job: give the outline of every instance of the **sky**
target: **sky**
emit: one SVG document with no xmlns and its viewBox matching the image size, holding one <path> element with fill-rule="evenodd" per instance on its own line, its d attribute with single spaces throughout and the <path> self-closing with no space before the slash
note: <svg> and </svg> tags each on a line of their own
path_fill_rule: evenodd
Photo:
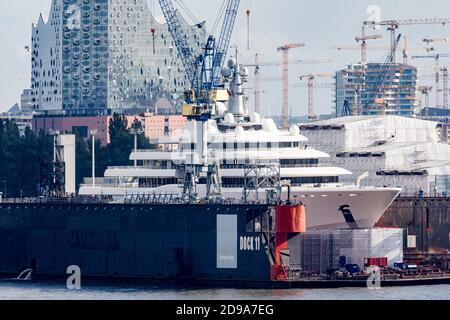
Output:
<svg viewBox="0 0 450 320">
<path fill-rule="evenodd" d="M 277 52 L 277 47 L 289 43 L 306 43 L 305 47 L 292 50 L 289 54 L 290 60 L 333 59 L 333 63 L 304 65 L 290 65 L 289 105 L 293 116 L 307 115 L 307 88 L 293 86 L 297 83 L 304 83 L 298 77 L 303 74 L 316 73 L 332 73 L 351 63 L 358 63 L 360 59 L 360 50 L 352 50 L 338 51 L 331 48 L 335 46 L 356 46 L 355 36 L 361 34 L 362 22 L 371 18 L 374 14 L 382 20 L 428 18 L 450 18 L 450 2 L 446 0 L 316 0 L 312 1 L 300 0 L 242 0 L 232 41 L 240 50 L 240 63 L 253 63 L 255 54 L 260 54 L 262 63 L 281 62 L 281 53 Z M 49 13 L 51 0 L 19 0 L 11 1 L 1 0 L 0 5 L 2 16 L 0 20 L 0 42 L 2 46 L 0 53 L 0 111 L 5 111 L 14 104 L 20 102 L 20 95 L 23 89 L 29 88 L 31 68 L 30 55 L 24 48 L 31 43 L 31 24 L 37 21 L 40 12 L 46 17 Z M 262 82 L 262 113 L 267 117 L 281 114 L 282 96 L 282 83 L 275 79 L 282 76 L 281 66 L 272 67 L 261 67 L 261 78 L 269 78 Z M 411 54 L 426 54 L 422 40 L 424 37 L 445 38 L 450 37 L 450 25 L 427 25 L 401 26 L 399 33 L 407 36 L 411 50 Z M 210 31 L 217 18 L 220 6 L 224 0 L 183 0 L 197 21 L 206 20 Z M 317 88 L 314 93 L 314 107 L 317 114 L 330 114 L 334 109 L 332 89 Z M 411 61 L 422 69 L 420 83 L 434 85 L 432 76 L 434 61 L 429 59 Z M 376 46 L 389 47 L 389 33 L 384 29 L 368 31 L 372 34 L 381 34 L 384 38 L 368 43 Z M 368 60 L 374 62 L 383 62 L 387 53 L 387 51 L 369 51 Z M 247 50 L 247 21 L 245 13 L 248 7 L 251 11 L 250 22 L 250 50 Z M 450 43 L 442 43 L 434 46 L 438 53 L 450 53 Z M 150 9 L 156 11 L 155 16 L 162 15 L 157 0 L 147 0 Z M 253 107 L 253 78 L 251 75 L 248 84 L 249 105 Z M 330 83 L 333 79 L 321 78 L 316 81 L 322 83 Z M 441 64 L 450 64 L 450 59 L 444 59 Z M 430 101 L 434 104 L 434 93 Z M 250 69 L 250 75 L 255 70 Z M 177 7 L 177 0 L 173 3 Z"/>
</svg>

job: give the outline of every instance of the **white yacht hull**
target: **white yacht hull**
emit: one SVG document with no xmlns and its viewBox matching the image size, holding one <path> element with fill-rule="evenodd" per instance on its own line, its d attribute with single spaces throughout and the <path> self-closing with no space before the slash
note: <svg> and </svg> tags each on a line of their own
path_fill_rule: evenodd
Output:
<svg viewBox="0 0 450 320">
<path fill-rule="evenodd" d="M 392 188 L 367 188 L 349 187 L 340 187 L 306 188 L 294 187 L 291 190 L 291 200 L 300 201 L 306 206 L 307 220 L 307 227 L 310 229 L 340 229 L 350 227 L 344 215 L 351 216 L 350 220 L 354 220 L 358 228 L 373 228 L 378 221 L 399 194 L 402 189 Z M 80 190 L 80 195 L 96 195 L 111 196 L 116 200 L 121 200 L 128 194 L 176 193 L 180 191 L 179 186 L 171 185 L 153 189 L 149 188 L 123 187 L 99 187 L 83 186 Z M 242 199 L 242 189 L 222 189 L 223 198 Z M 198 190 L 200 196 L 204 196 L 205 188 L 199 185 Z M 265 191 L 260 191 L 259 196 L 260 201 L 265 199 Z M 287 199 L 287 190 L 283 190 L 283 199 Z"/>
</svg>

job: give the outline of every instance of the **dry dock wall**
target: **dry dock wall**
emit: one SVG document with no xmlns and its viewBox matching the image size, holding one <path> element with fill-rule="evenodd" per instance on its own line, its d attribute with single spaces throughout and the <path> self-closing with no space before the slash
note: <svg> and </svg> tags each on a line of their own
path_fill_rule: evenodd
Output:
<svg viewBox="0 0 450 320">
<path fill-rule="evenodd" d="M 434 253 L 441 253 L 446 251 L 450 252 L 450 198 L 399 198 L 390 207 L 377 224 L 380 227 L 391 227 L 406 228 L 408 235 L 412 235 L 415 240 L 415 248 L 410 248 L 421 252 Z"/>
</svg>

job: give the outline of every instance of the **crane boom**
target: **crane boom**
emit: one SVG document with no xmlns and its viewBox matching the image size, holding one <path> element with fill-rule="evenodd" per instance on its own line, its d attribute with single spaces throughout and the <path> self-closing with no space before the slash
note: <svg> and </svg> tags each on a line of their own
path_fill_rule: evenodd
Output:
<svg viewBox="0 0 450 320">
<path fill-rule="evenodd" d="M 378 26 L 388 26 L 387 30 L 391 32 L 391 51 L 396 44 L 396 32 L 398 28 L 402 25 L 427 25 L 442 24 L 444 27 L 448 23 L 450 23 L 450 19 L 434 18 L 427 18 L 423 19 L 409 19 L 397 20 L 375 21 L 364 21 L 363 25 L 375 28 Z M 395 62 L 395 55 L 391 58 L 394 59 L 390 62 Z"/>
<path fill-rule="evenodd" d="M 303 47 L 306 45 L 303 43 L 293 43 L 291 44 L 287 44 L 282 46 L 277 49 L 277 51 L 282 52 L 283 56 L 283 100 L 282 115 L 282 119 L 283 129 L 289 129 L 289 58 L 288 54 L 291 49 Z"/>
<path fill-rule="evenodd" d="M 240 0 L 228 0 L 228 2 L 223 24 L 217 45 L 216 53 L 214 58 L 213 65 L 214 81 L 218 84 L 220 76 L 220 71 L 225 61 L 234 27 L 240 3 Z"/>
<path fill-rule="evenodd" d="M 450 54 L 436 54 L 434 55 L 424 55 L 414 56 L 411 58 L 416 59 L 426 59 L 431 58 L 435 60 L 435 80 L 436 100 L 436 107 L 441 107 L 440 102 L 440 73 L 441 75 L 440 60 L 442 58 L 449 58 Z M 444 99 L 445 100 L 445 91 L 444 93 Z M 447 103 L 444 101 L 444 105 Z M 445 84 L 445 80 L 444 78 L 444 82 Z"/>
<path fill-rule="evenodd" d="M 167 22 L 169 30 L 174 40 L 175 45 L 179 53 L 185 69 L 188 78 L 191 83 L 194 79 L 195 73 L 195 59 L 190 48 L 188 44 L 186 35 L 183 29 L 180 21 L 178 17 L 175 9 L 171 0 L 159 0 L 160 7 Z"/>
</svg>

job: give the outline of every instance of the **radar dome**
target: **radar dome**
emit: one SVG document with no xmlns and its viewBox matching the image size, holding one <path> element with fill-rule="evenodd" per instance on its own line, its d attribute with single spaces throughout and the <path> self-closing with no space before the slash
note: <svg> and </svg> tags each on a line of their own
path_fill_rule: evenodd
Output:
<svg viewBox="0 0 450 320">
<path fill-rule="evenodd" d="M 246 77 L 250 76 L 249 75 L 249 71 L 248 68 L 244 67 L 241 69 L 240 75 L 241 73 L 241 76 Z"/>
<path fill-rule="evenodd" d="M 234 124 L 235 122 L 235 118 L 233 114 L 229 113 L 227 113 L 224 118 L 224 122 L 227 124 Z"/>
<path fill-rule="evenodd" d="M 227 106 L 222 102 L 216 102 L 216 104 L 217 114 L 221 116 L 225 114 L 227 111 Z"/>
<path fill-rule="evenodd" d="M 223 77 L 226 78 L 230 78 L 232 76 L 232 72 L 230 68 L 223 68 L 221 72 Z"/>
<path fill-rule="evenodd" d="M 189 131 L 187 130 L 183 130 L 183 131 L 179 139 L 179 142 L 182 143 L 187 143 L 191 141 L 191 135 Z"/>
<path fill-rule="evenodd" d="M 275 133 L 278 132 L 278 129 L 273 119 L 264 119 L 262 120 L 263 130 L 267 132 L 271 132 Z"/>
<path fill-rule="evenodd" d="M 241 126 L 237 126 L 235 129 L 235 134 L 237 137 L 241 137 L 244 136 L 245 132 L 244 128 Z"/>
<path fill-rule="evenodd" d="M 256 123 L 260 123 L 261 121 L 261 115 L 260 117 L 259 113 L 254 112 L 250 114 L 250 118 L 251 122 Z"/>
<path fill-rule="evenodd" d="M 230 59 L 227 64 L 229 68 L 234 68 L 236 65 L 236 60 L 234 59 Z"/>
<path fill-rule="evenodd" d="M 300 130 L 299 126 L 295 125 L 294 125 L 290 127 L 290 135 L 293 136 L 299 136 L 300 134 Z"/>
</svg>

